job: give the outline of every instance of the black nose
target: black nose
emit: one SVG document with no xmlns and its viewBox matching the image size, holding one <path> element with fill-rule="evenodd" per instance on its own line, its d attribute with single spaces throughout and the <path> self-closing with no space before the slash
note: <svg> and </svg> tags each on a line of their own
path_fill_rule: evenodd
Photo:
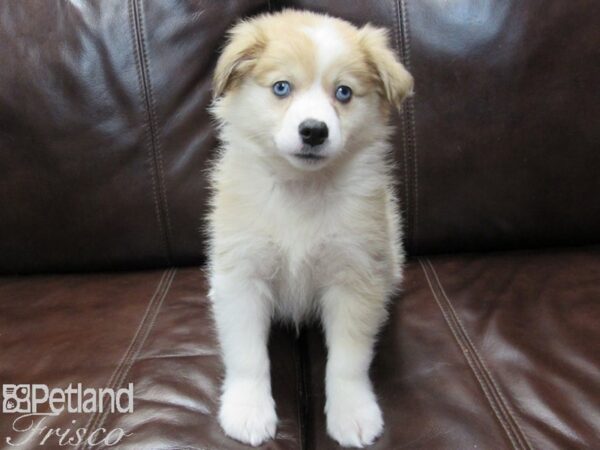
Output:
<svg viewBox="0 0 600 450">
<path fill-rule="evenodd" d="M 315 146 L 323 143 L 327 139 L 328 135 L 328 127 L 324 122 L 313 119 L 305 119 L 299 126 L 299 133 L 301 137 L 303 142 L 311 146 Z"/>
</svg>

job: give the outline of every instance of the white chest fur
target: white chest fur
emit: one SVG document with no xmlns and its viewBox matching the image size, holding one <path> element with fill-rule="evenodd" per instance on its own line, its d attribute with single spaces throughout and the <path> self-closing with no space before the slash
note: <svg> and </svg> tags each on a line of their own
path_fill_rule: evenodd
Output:
<svg viewBox="0 0 600 450">
<path fill-rule="evenodd" d="M 274 313 L 297 323 L 319 307 L 318 299 L 321 291 L 331 285 L 360 277 L 379 277 L 384 284 L 391 284 L 397 263 L 395 230 L 390 229 L 390 223 L 397 220 L 394 209 L 390 205 L 385 173 L 378 177 L 350 173 L 301 179 L 285 181 L 268 175 L 262 167 L 243 166 L 243 175 L 236 176 L 238 166 L 225 159 L 221 162 L 226 170 L 217 171 L 215 205 L 211 219 L 213 232 L 212 259 L 213 271 L 238 273 L 238 278 L 261 280 L 270 294 Z M 218 177 L 226 172 L 227 177 Z"/>
</svg>

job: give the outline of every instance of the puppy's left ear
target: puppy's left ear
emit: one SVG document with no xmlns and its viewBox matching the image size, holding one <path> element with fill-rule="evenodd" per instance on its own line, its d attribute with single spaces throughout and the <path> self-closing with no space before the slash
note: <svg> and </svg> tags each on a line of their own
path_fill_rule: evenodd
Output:
<svg viewBox="0 0 600 450">
<path fill-rule="evenodd" d="M 360 44 L 363 49 L 380 85 L 382 95 L 387 99 L 390 104 L 398 108 L 406 97 L 412 95 L 414 83 L 412 76 L 398 60 L 395 53 L 390 46 L 388 36 L 387 30 L 380 28 L 376 28 L 367 24 L 359 30 L 359 34 Z"/>
<path fill-rule="evenodd" d="M 256 19 L 248 21 L 243 21 L 239 23 L 229 31 L 228 41 L 217 63 L 213 78 L 213 98 L 215 99 L 221 96 L 228 90 L 238 84 L 243 78 L 252 68 L 258 57 L 265 45 L 265 40 Z"/>
</svg>

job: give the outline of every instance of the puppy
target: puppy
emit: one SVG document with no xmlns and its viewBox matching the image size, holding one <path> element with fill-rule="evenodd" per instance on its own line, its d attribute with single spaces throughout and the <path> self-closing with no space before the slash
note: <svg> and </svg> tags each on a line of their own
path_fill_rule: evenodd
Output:
<svg viewBox="0 0 600 450">
<path fill-rule="evenodd" d="M 312 316 L 322 320 L 328 351 L 326 374 L 326 410 L 328 434 L 342 445 L 360 447 L 371 444 L 382 432 L 383 420 L 368 374 L 376 335 L 386 317 L 386 302 L 401 277 L 400 225 L 390 172 L 387 122 L 391 107 L 397 107 L 412 90 L 413 80 L 389 47 L 386 31 L 367 25 L 359 29 L 343 20 L 313 13 L 287 10 L 241 22 L 232 29 L 214 75 L 214 101 L 211 111 L 218 121 L 222 148 L 212 170 L 212 206 L 209 218 L 210 295 L 226 371 L 222 391 L 219 421 L 228 436 L 256 446 L 275 435 L 277 419 L 271 389 L 267 342 L 271 320 L 284 319 L 297 325 Z"/>
</svg>

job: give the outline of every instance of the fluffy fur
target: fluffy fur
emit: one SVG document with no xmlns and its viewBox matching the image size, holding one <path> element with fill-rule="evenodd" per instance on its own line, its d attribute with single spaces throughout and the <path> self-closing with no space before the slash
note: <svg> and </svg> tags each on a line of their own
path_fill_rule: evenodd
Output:
<svg viewBox="0 0 600 450">
<path fill-rule="evenodd" d="M 222 149 L 212 171 L 212 208 L 209 218 L 211 299 L 226 372 L 223 387 L 219 418 L 226 435 L 255 446 L 275 436 L 277 418 L 271 390 L 267 342 L 271 320 L 283 319 L 297 325 L 307 318 L 319 318 L 324 328 L 328 350 L 326 377 L 327 432 L 342 445 L 360 447 L 371 444 L 383 430 L 383 419 L 368 376 L 376 335 L 386 316 L 386 301 L 400 280 L 403 255 L 400 244 L 400 225 L 390 172 L 387 139 L 390 133 L 387 122 L 391 107 L 398 106 L 412 88 L 412 78 L 389 48 L 386 31 L 368 25 L 359 29 L 342 20 L 308 12 L 286 11 L 238 23 L 233 29 L 215 70 L 213 115 L 218 119 Z M 296 156 L 304 147 L 298 131 L 299 123 L 308 118 L 326 122 L 330 134 L 318 149 L 321 158 L 308 160 Z M 291 82 L 292 93 L 284 99 L 273 94 L 272 84 L 283 80 Z M 338 85 L 350 86 L 354 97 L 347 103 L 336 101 L 335 92 Z"/>
</svg>

